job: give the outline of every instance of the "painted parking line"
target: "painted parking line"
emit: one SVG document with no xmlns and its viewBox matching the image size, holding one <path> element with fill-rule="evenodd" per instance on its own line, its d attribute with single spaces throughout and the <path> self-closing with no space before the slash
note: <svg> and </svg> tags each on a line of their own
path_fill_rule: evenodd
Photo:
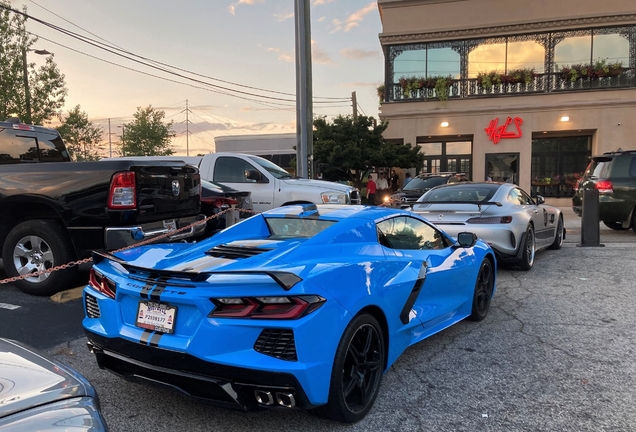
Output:
<svg viewBox="0 0 636 432">
<path fill-rule="evenodd" d="M 19 308 L 22 306 L 10 304 L 4 303 L 0 303 L 0 308 L 11 310 L 14 310 Z"/>
<path fill-rule="evenodd" d="M 83 285 L 78 287 L 59 292 L 50 297 L 51 300 L 57 303 L 63 303 L 78 299 L 82 297 L 82 293 L 85 286 Z"/>
</svg>

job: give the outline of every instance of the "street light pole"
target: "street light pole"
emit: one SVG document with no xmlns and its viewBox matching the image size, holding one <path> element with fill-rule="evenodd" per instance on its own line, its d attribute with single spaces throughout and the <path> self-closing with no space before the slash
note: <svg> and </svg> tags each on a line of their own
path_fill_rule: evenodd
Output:
<svg viewBox="0 0 636 432">
<path fill-rule="evenodd" d="M 50 55 L 51 53 L 46 50 L 32 50 L 22 47 L 23 76 L 25 92 L 26 124 L 32 124 L 31 102 L 31 98 L 29 86 L 28 74 L 27 51 L 32 51 L 40 55 Z"/>
</svg>

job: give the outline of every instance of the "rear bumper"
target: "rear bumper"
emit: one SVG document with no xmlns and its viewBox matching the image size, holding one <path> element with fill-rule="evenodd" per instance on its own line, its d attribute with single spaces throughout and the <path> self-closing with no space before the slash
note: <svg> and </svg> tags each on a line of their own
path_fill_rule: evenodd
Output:
<svg viewBox="0 0 636 432">
<path fill-rule="evenodd" d="M 189 217 L 158 221 L 150 223 L 124 227 L 106 227 L 104 233 L 104 242 L 106 250 L 112 250 L 130 246 L 142 241 L 167 233 L 174 228 L 178 229 L 205 219 L 205 215 L 198 215 Z M 202 224 L 194 225 L 185 231 L 179 232 L 174 235 L 166 237 L 164 241 L 169 242 L 181 240 L 200 235 L 205 231 L 206 224 Z"/>
<path fill-rule="evenodd" d="M 165 385 L 192 397 L 205 399 L 217 405 L 242 410 L 254 410 L 260 408 L 312 408 L 310 402 L 293 374 L 258 370 L 220 364 L 209 362 L 185 353 L 153 347 L 119 338 L 107 338 L 86 330 L 88 348 L 94 353 L 99 367 L 115 373 L 130 381 L 142 381 Z M 174 365 L 174 369 L 159 365 Z"/>
</svg>

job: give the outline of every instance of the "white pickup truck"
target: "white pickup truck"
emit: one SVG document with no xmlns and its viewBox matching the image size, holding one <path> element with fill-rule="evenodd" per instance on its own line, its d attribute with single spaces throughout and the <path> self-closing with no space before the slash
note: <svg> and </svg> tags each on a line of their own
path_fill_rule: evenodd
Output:
<svg viewBox="0 0 636 432">
<path fill-rule="evenodd" d="M 337 183 L 319 180 L 297 178 L 291 175 L 285 170 L 268 160 L 258 156 L 240 153 L 222 152 L 193 157 L 181 156 L 124 157 L 130 160 L 179 160 L 198 167 L 202 179 L 224 184 L 237 190 L 250 191 L 255 211 L 260 212 L 285 205 L 303 203 L 361 204 L 361 196 L 359 190 L 353 187 Z"/>
</svg>

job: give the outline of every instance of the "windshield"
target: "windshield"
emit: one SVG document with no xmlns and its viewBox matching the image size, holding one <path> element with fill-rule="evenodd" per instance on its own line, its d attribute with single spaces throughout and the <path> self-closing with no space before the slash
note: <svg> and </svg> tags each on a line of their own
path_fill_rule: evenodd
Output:
<svg viewBox="0 0 636 432">
<path fill-rule="evenodd" d="M 277 179 L 284 178 L 291 178 L 292 176 L 285 170 L 277 165 L 266 159 L 260 157 L 254 156 L 249 156 L 250 159 L 258 164 L 265 169 Z"/>
<path fill-rule="evenodd" d="M 321 232 L 337 222 L 335 221 L 301 218 L 287 218 L 265 218 L 273 238 L 274 237 L 282 237 L 286 238 L 295 237 L 310 238 Z"/>
<path fill-rule="evenodd" d="M 428 189 L 437 186 L 447 183 L 448 177 L 430 177 L 424 178 L 416 177 L 407 184 L 403 189 L 404 191 Z"/>
<path fill-rule="evenodd" d="M 499 184 L 457 184 L 433 189 L 425 193 L 417 202 L 466 202 L 483 203 L 487 202 L 493 197 L 500 186 Z"/>
</svg>

